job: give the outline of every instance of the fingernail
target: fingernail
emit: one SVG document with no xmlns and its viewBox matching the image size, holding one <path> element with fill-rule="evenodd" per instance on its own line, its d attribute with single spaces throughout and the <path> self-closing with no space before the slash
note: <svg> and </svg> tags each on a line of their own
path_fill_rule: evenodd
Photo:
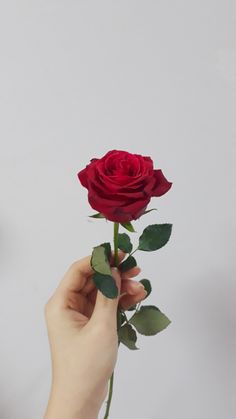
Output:
<svg viewBox="0 0 236 419">
<path fill-rule="evenodd" d="M 120 298 L 125 295 L 129 295 L 127 294 L 129 293 L 125 292 L 121 294 L 120 293 Z"/>
<path fill-rule="evenodd" d="M 145 290 L 145 289 L 142 283 L 136 282 L 133 283 L 133 284 L 135 288 L 134 287 L 132 292 L 130 289 L 130 294 L 132 295 L 136 295 L 137 293 L 138 291 L 138 293 Z"/>
<path fill-rule="evenodd" d="M 116 267 L 112 267 L 111 270 L 113 273 L 117 273 L 118 275 L 119 269 Z"/>
<path fill-rule="evenodd" d="M 136 284 L 137 288 L 141 290 L 142 288 L 144 290 L 145 289 L 143 284 L 142 283 L 138 283 L 138 281 Z"/>
</svg>

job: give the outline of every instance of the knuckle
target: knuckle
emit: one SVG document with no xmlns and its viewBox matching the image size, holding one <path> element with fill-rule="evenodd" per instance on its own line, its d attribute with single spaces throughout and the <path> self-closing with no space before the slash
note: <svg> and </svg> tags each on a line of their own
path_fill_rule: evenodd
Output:
<svg viewBox="0 0 236 419">
<path fill-rule="evenodd" d="M 69 265 L 69 269 L 67 269 L 71 272 L 77 272 L 83 270 L 83 265 L 85 264 L 89 264 L 90 266 L 91 260 L 92 255 L 90 254 L 79 260 L 74 260 L 74 262 L 73 262 Z"/>
<path fill-rule="evenodd" d="M 51 302 L 51 297 L 46 303 L 44 306 L 44 313 L 47 318 L 48 313 L 49 314 L 51 307 L 52 303 Z"/>
<path fill-rule="evenodd" d="M 75 261 L 71 263 L 69 267 L 68 272 L 73 273 L 75 273 L 79 271 L 80 269 L 80 262 L 79 260 L 75 260 Z"/>
<path fill-rule="evenodd" d="M 70 264 L 70 265 L 69 269 L 74 270 L 76 270 L 78 267 L 79 261 L 77 260 L 75 261 Z"/>
<path fill-rule="evenodd" d="M 46 318 L 57 312 L 57 304 L 55 300 L 55 296 L 53 294 L 46 303 L 44 307 L 44 314 Z"/>
</svg>

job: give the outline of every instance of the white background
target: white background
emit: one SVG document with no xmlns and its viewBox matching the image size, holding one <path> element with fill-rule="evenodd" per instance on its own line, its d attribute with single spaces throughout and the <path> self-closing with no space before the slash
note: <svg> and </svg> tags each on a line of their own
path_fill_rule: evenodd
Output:
<svg viewBox="0 0 236 419">
<path fill-rule="evenodd" d="M 41 419 L 45 410 L 50 386 L 50 359 L 43 308 L 65 271 L 72 262 L 90 253 L 93 246 L 112 238 L 112 224 L 102 220 L 91 220 L 86 216 L 94 212 L 88 205 L 86 191 L 78 182 L 76 175 L 93 157 L 102 157 L 108 150 L 119 149 L 152 156 L 156 168 L 161 168 L 173 185 L 172 189 L 161 198 L 154 198 L 150 206 L 159 208 L 134 224 L 139 232 L 150 223 L 173 222 L 173 233 L 169 244 L 157 253 L 137 253 L 137 260 L 142 269 L 141 277 L 150 278 L 154 290 L 148 301 L 155 304 L 171 318 L 172 322 L 168 329 L 154 337 L 139 337 L 139 351 L 130 351 L 124 347 L 120 348 L 115 380 L 111 419 L 125 418 L 148 419 L 235 419 L 236 362 L 235 205 L 235 169 L 236 39 L 236 4 L 229 0 L 130 1 L 0 0 L 0 171 L 0 331 L 0 419 Z"/>
</svg>

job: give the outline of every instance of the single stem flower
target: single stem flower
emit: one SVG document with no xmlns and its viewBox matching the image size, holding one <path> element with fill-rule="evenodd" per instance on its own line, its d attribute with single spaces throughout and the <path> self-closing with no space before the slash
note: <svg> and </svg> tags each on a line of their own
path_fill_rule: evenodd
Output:
<svg viewBox="0 0 236 419">
<path fill-rule="evenodd" d="M 133 250 L 133 245 L 128 233 L 119 233 L 120 226 L 133 235 L 137 232 L 131 222 L 152 211 L 146 208 L 152 197 L 160 197 L 169 191 L 172 185 L 166 178 L 161 169 L 154 169 L 152 157 L 134 154 L 121 150 L 111 150 L 101 158 L 92 158 L 89 164 L 77 174 L 81 183 L 88 191 L 88 200 L 92 208 L 98 212 L 90 217 L 97 219 L 104 219 L 113 223 L 114 265 L 123 273 L 132 269 L 138 264 L 133 256 L 137 250 L 148 252 L 155 251 L 163 247 L 169 240 L 172 230 L 172 224 L 152 224 L 146 227 L 140 237 L 138 247 Z M 128 319 L 124 309 L 117 307 L 117 325 L 118 347 L 121 343 L 131 350 L 139 349 L 136 345 L 137 333 L 147 336 L 155 335 L 166 328 L 170 323 L 168 317 L 157 307 L 153 305 L 141 305 L 140 298 L 131 299 L 129 295 L 124 295 L 125 307 L 128 306 L 128 312 L 134 310 L 133 315 Z M 115 298 L 120 297 L 117 285 L 111 274 L 110 258 L 112 252 L 110 243 L 106 242 L 94 247 L 91 259 L 91 265 L 94 271 L 93 280 L 96 287 L 108 298 Z M 113 392 L 114 376 L 114 370 L 109 380 L 109 388 L 104 419 L 109 417 Z M 145 300 L 152 291 L 151 282 L 147 279 L 140 280 L 146 292 Z M 119 263 L 118 249 L 129 255 L 123 262 Z"/>
</svg>

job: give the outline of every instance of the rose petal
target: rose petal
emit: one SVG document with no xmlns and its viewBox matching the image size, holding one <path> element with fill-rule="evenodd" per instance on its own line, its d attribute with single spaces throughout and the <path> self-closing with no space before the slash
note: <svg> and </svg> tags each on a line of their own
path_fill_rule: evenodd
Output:
<svg viewBox="0 0 236 419">
<path fill-rule="evenodd" d="M 137 201 L 136 199 L 135 201 L 128 204 L 126 202 L 124 209 L 125 212 L 133 214 L 132 215 L 133 219 L 136 219 L 140 217 L 140 216 L 144 211 L 151 199 L 150 197 L 146 197 L 145 199 L 139 200 Z"/>
<path fill-rule="evenodd" d="M 157 169 L 159 170 L 154 170 L 154 174 L 156 182 L 153 189 L 152 194 L 152 196 L 161 196 L 165 194 L 171 187 L 172 186 L 172 182 L 169 182 L 165 177 L 162 171 L 163 170 Z"/>
<path fill-rule="evenodd" d="M 87 175 L 87 167 L 85 168 L 78 173 L 77 175 L 83 187 L 84 186 L 86 188 L 88 188 Z"/>
</svg>

